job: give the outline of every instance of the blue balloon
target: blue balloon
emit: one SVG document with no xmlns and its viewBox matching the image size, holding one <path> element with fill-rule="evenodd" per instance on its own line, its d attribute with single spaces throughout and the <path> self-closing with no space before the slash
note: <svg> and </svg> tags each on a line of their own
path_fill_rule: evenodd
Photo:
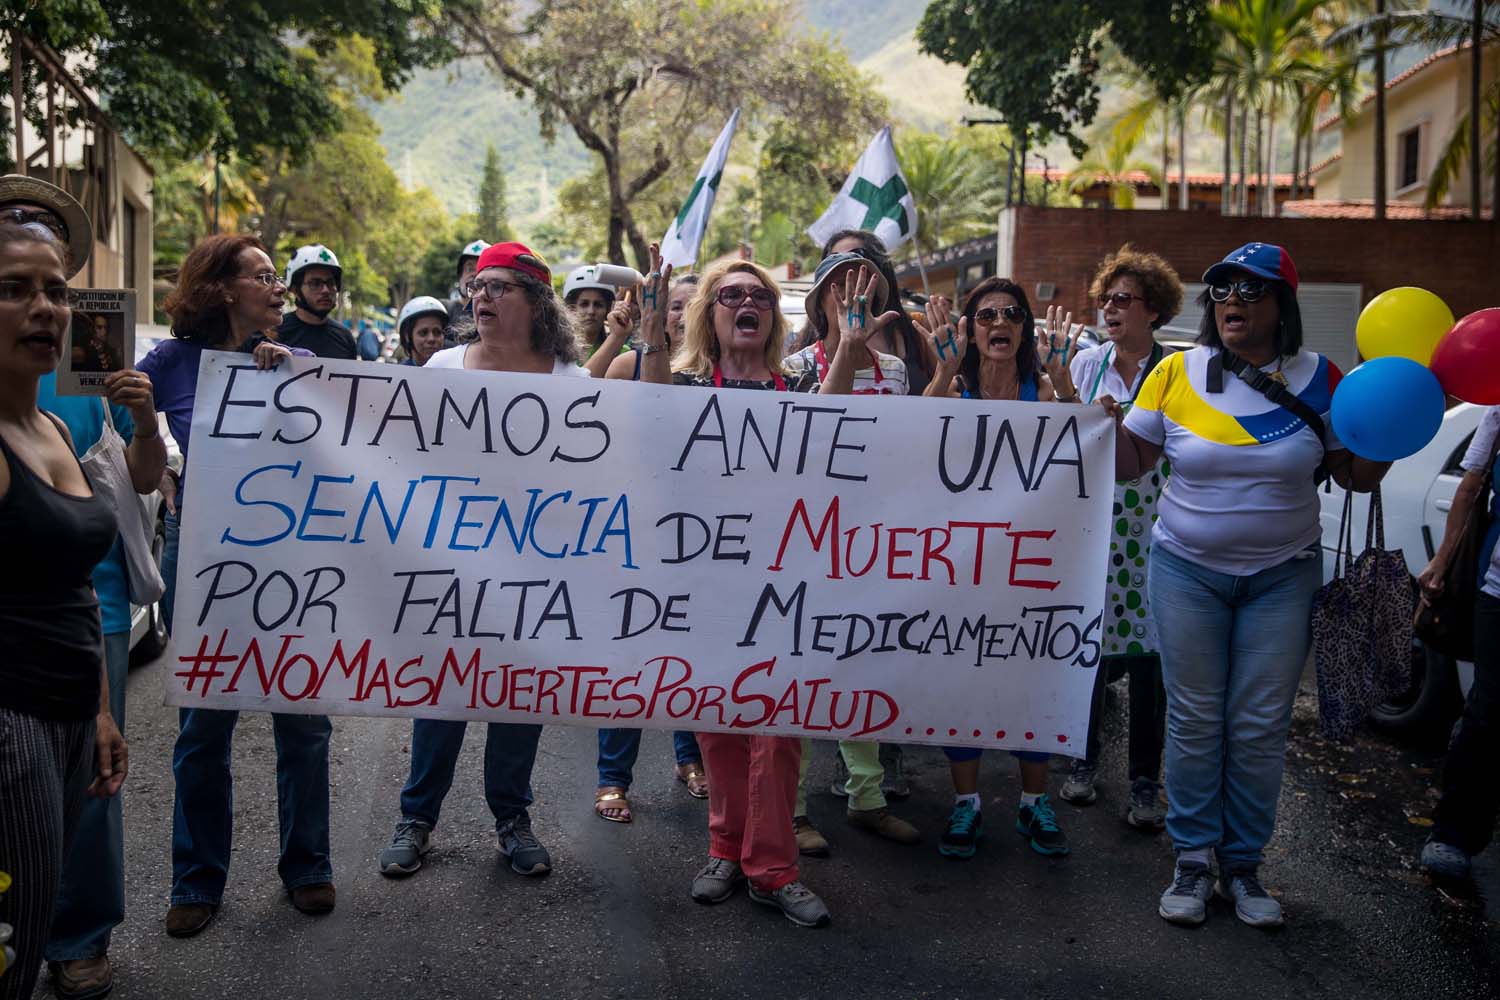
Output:
<svg viewBox="0 0 1500 1000">
<path fill-rule="evenodd" d="M 1334 431 L 1343 444 L 1355 455 L 1374 461 L 1395 461 L 1416 453 L 1429 443 L 1441 427 L 1446 405 L 1444 392 L 1436 376 L 1422 364 L 1404 357 L 1388 356 L 1369 360 L 1346 375 L 1336 388 L 1332 401 L 1331 414 Z"/>
</svg>

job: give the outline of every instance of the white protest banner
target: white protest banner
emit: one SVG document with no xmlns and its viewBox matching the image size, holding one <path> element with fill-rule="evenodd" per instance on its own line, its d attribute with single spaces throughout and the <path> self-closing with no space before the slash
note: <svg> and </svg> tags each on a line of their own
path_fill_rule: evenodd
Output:
<svg viewBox="0 0 1500 1000">
<path fill-rule="evenodd" d="M 707 228 L 708 222 L 727 160 L 729 150 L 740 116 L 740 109 L 736 108 L 709 152 L 681 209 L 670 225 L 660 244 L 662 261 L 678 268 L 692 267 L 695 263 Z"/>
<path fill-rule="evenodd" d="M 734 731 L 1083 752 L 1101 626 L 1113 493 L 1113 425 L 1099 407 L 719 390 L 538 375 L 413 368 L 298 358 L 258 373 L 243 354 L 203 353 L 184 506 L 169 703 L 177 706 Z"/>
</svg>

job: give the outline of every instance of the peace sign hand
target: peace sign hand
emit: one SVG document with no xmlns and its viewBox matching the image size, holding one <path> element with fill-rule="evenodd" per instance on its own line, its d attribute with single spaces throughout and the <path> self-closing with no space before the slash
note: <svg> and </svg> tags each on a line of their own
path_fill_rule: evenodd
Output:
<svg viewBox="0 0 1500 1000">
<path fill-rule="evenodd" d="M 1048 306 L 1045 327 L 1039 346 L 1039 353 L 1052 385 L 1058 401 L 1065 402 L 1077 401 L 1078 395 L 1071 376 L 1069 362 L 1078 352 L 1078 344 L 1085 327 L 1083 323 L 1073 324 L 1071 310 L 1065 313 L 1060 306 Z"/>
<path fill-rule="evenodd" d="M 938 359 L 939 372 L 950 377 L 958 372 L 968 345 L 968 322 L 966 317 L 960 317 L 956 326 L 952 322 L 950 301 L 945 296 L 935 295 L 928 299 L 925 309 L 926 319 L 914 319 L 914 324 L 923 335 L 929 338 Z"/>
<path fill-rule="evenodd" d="M 665 345 L 669 299 L 668 290 L 673 268 L 671 264 L 663 265 L 659 244 L 653 243 L 649 248 L 651 270 L 640 285 L 640 327 L 642 339 L 647 346 L 660 347 Z"/>
</svg>

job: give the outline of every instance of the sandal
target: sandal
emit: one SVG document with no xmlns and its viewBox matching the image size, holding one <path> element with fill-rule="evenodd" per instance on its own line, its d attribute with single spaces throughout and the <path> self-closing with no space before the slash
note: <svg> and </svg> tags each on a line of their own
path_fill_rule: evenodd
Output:
<svg viewBox="0 0 1500 1000">
<path fill-rule="evenodd" d="M 688 793 L 693 797 L 699 799 L 704 799 L 708 797 L 708 779 L 700 761 L 694 761 L 676 766 L 675 771 L 677 779 L 686 785 Z"/>
<path fill-rule="evenodd" d="M 597 789 L 594 809 L 599 816 L 609 822 L 628 824 L 633 819 L 625 788 L 614 786 L 604 786 Z"/>
</svg>

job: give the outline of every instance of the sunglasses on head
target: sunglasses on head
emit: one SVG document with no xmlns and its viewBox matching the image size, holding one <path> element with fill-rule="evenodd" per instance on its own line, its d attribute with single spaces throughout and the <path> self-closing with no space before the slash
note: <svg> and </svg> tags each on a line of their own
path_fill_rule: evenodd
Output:
<svg viewBox="0 0 1500 1000">
<path fill-rule="evenodd" d="M 1208 294 L 1211 301 L 1218 303 L 1227 301 L 1232 293 L 1237 294 L 1241 301 L 1248 304 L 1260 300 L 1270 289 L 1270 283 L 1265 280 L 1257 278 L 1247 278 L 1235 282 L 1211 284 L 1208 288 Z"/>
<path fill-rule="evenodd" d="M 731 285 L 719 288 L 715 297 L 719 304 L 728 308 L 738 308 L 748 297 L 755 308 L 760 311 L 770 311 L 776 306 L 776 298 L 769 290 L 763 287 L 748 288 L 742 285 Z"/>
<path fill-rule="evenodd" d="M 1017 305 L 1010 305 L 999 309 L 992 307 L 980 308 L 975 314 L 976 323 L 983 326 L 994 326 L 1002 316 L 1006 321 L 1016 324 L 1022 323 L 1027 317 L 1027 311 Z"/>
<path fill-rule="evenodd" d="M 17 207 L 7 207 L 0 210 L 0 221 L 8 221 L 27 228 L 39 225 L 45 228 L 47 234 L 63 242 L 67 242 L 69 235 L 68 228 L 61 218 L 51 211 L 28 209 Z"/>
</svg>

